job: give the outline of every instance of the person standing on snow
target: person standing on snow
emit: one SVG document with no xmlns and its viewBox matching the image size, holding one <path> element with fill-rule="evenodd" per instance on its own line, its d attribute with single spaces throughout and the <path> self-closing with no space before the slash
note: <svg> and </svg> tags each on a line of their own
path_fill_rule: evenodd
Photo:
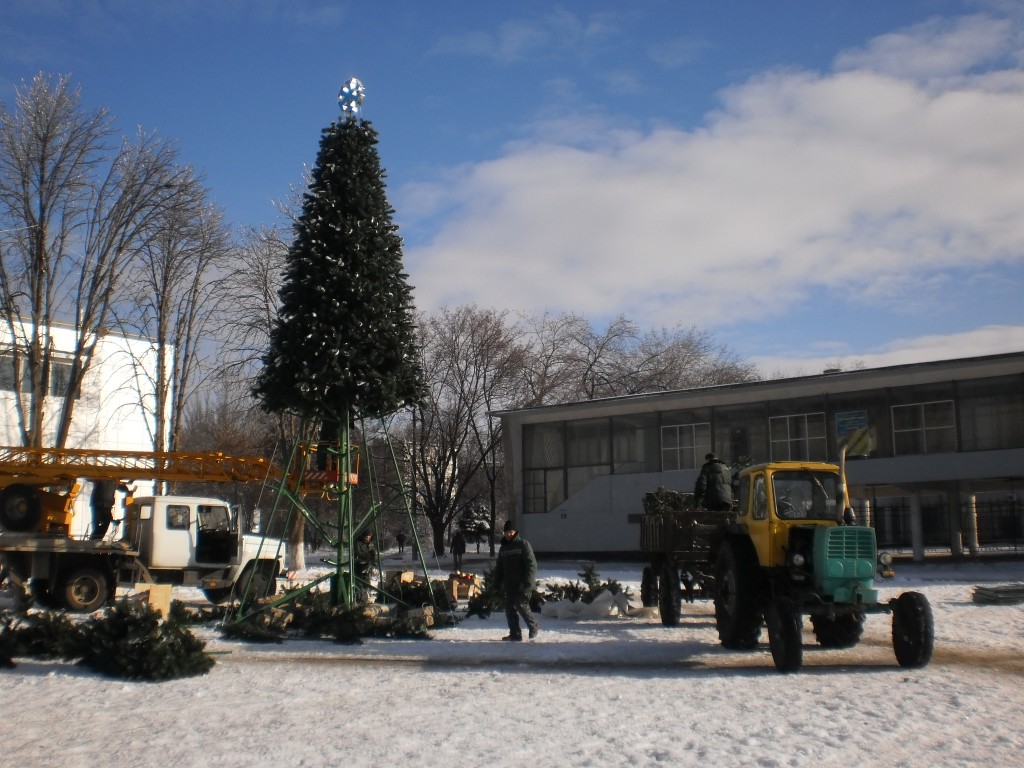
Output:
<svg viewBox="0 0 1024 768">
<path fill-rule="evenodd" d="M 730 469 L 713 452 L 706 454 L 705 461 L 695 486 L 694 495 L 695 506 L 715 511 L 727 511 L 732 509 L 733 500 L 731 483 L 732 477 Z"/>
<path fill-rule="evenodd" d="M 456 572 L 461 572 L 463 565 L 463 558 L 466 551 L 466 541 L 461 529 L 456 529 L 450 544 L 450 550 L 453 557 L 453 567 Z"/>
<path fill-rule="evenodd" d="M 503 539 L 498 554 L 493 576 L 496 588 L 504 594 L 505 602 L 505 611 L 510 634 L 501 639 L 505 641 L 519 641 L 523 639 L 519 621 L 520 615 L 526 624 L 529 638 L 533 639 L 537 637 L 540 625 L 529 607 L 536 578 L 537 561 L 531 545 L 525 540 L 519 537 L 517 531 L 511 521 L 506 521 L 503 530 Z"/>
</svg>

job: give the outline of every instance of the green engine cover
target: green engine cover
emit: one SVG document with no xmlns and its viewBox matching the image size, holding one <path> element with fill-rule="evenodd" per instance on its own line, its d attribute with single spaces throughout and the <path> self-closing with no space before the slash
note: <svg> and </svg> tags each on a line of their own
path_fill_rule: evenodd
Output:
<svg viewBox="0 0 1024 768">
<path fill-rule="evenodd" d="M 857 603 L 872 604 L 877 602 L 878 592 L 874 587 L 874 575 L 876 567 L 877 551 L 875 533 L 872 528 L 860 526 L 821 526 L 816 528 L 814 538 L 814 571 L 818 580 L 818 589 L 822 596 L 840 604 Z"/>
</svg>

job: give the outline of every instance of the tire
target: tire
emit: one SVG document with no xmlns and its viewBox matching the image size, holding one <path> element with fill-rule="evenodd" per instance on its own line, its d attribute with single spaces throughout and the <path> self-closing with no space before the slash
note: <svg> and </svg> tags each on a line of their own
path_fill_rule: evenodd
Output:
<svg viewBox="0 0 1024 768">
<path fill-rule="evenodd" d="M 74 569 L 68 577 L 63 580 L 60 592 L 64 605 L 68 610 L 78 612 L 92 612 L 103 606 L 108 601 L 110 584 L 106 575 L 97 568 L 87 566 Z"/>
<path fill-rule="evenodd" d="M 277 591 L 276 571 L 266 567 L 255 567 L 250 563 L 242 572 L 233 589 L 233 595 L 244 603 L 276 595 Z"/>
<path fill-rule="evenodd" d="M 925 596 L 916 592 L 902 593 L 896 600 L 893 607 L 892 630 L 892 642 L 897 661 L 901 667 L 912 668 L 924 667 L 930 662 L 934 647 L 934 627 L 932 611 Z"/>
<path fill-rule="evenodd" d="M 755 555 L 750 546 L 737 542 L 724 543 L 716 560 L 715 581 L 716 586 L 714 602 L 716 623 L 720 642 L 724 647 L 734 650 L 751 650 L 757 646 L 762 622 L 761 587 Z"/>
<path fill-rule="evenodd" d="M 204 589 L 203 592 L 206 598 L 213 604 L 218 605 L 228 600 L 232 594 L 232 588 L 219 588 L 217 589 Z"/>
<path fill-rule="evenodd" d="M 788 600 L 775 599 L 770 605 L 766 617 L 771 653 L 777 670 L 784 673 L 798 671 L 802 665 L 802 617 L 795 604 Z"/>
<path fill-rule="evenodd" d="M 834 617 L 820 616 L 811 616 L 811 623 L 816 638 L 820 646 L 824 648 L 851 648 L 858 644 L 862 636 L 865 617 L 863 613 L 853 613 Z"/>
<path fill-rule="evenodd" d="M 657 604 L 658 600 L 658 583 L 657 572 L 653 566 L 648 566 L 643 569 L 641 584 L 641 602 L 644 607 L 651 607 Z"/>
<path fill-rule="evenodd" d="M 62 607 L 60 600 L 54 594 L 50 587 L 50 583 L 48 579 L 32 579 L 30 583 L 30 593 L 35 602 L 41 607 L 49 609 L 58 609 Z"/>
<path fill-rule="evenodd" d="M 36 489 L 24 484 L 13 484 L 0 491 L 0 527 L 10 532 L 27 532 L 33 530 L 38 524 L 42 514 L 40 497 Z"/>
<path fill-rule="evenodd" d="M 670 627 L 674 627 L 678 625 L 681 613 L 681 591 L 679 575 L 677 569 L 673 564 L 664 564 L 659 582 L 658 601 L 662 625 Z"/>
</svg>

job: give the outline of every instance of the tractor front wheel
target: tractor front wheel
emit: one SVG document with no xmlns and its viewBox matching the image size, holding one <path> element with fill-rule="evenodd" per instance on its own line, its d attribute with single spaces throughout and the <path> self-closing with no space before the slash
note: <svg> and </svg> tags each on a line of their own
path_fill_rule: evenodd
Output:
<svg viewBox="0 0 1024 768">
<path fill-rule="evenodd" d="M 922 593 L 908 592 L 900 595 L 894 602 L 892 621 L 892 641 L 896 658 L 900 666 L 910 668 L 918 668 L 926 666 L 931 661 L 934 645 L 934 628 L 932 611 L 926 597 Z"/>
</svg>

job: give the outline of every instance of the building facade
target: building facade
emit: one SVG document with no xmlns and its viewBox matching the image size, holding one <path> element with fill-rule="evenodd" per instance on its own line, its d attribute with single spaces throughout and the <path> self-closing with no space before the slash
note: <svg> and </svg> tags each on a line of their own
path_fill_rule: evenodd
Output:
<svg viewBox="0 0 1024 768">
<path fill-rule="evenodd" d="M 850 492 L 859 522 L 875 527 L 880 547 L 920 559 L 932 550 L 956 555 L 1005 550 L 1024 552 L 1024 505 L 1017 499 L 1024 486 L 1024 353 L 847 371 L 502 412 L 509 515 L 540 553 L 625 555 L 638 552 L 643 495 L 661 487 L 691 492 L 706 454 L 713 451 L 731 465 L 802 459 L 836 462 L 845 448 Z"/>
<path fill-rule="evenodd" d="M 110 332 L 103 334 L 97 341 L 93 360 L 79 389 L 71 426 L 65 447 L 131 451 L 152 451 L 154 447 L 155 421 L 154 416 L 157 346 L 152 340 Z M 73 327 L 56 325 L 48 330 L 52 348 L 52 373 L 46 413 L 44 445 L 53 446 L 56 431 L 56 418 L 67 383 L 71 352 L 74 348 L 76 333 Z M 10 350 L 10 338 L 0 333 L 0 437 L 0 445 L 18 446 L 22 444 L 16 408 L 16 393 L 15 359 Z M 75 499 L 71 535 L 83 536 L 91 519 L 88 496 L 90 486 Z"/>
</svg>

